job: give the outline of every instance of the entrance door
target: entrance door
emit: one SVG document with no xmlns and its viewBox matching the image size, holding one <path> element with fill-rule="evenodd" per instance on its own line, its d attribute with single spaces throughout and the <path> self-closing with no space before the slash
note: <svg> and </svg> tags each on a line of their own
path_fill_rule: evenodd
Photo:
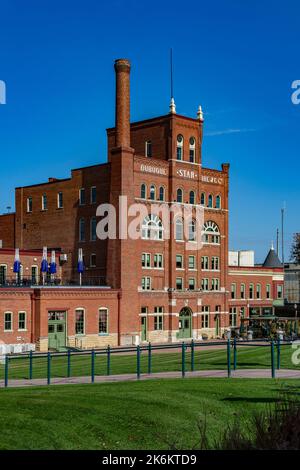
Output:
<svg viewBox="0 0 300 470">
<path fill-rule="evenodd" d="M 48 349 L 54 349 L 59 350 L 65 348 L 66 344 L 66 312 L 54 311 L 48 312 Z"/>
<path fill-rule="evenodd" d="M 147 317 L 145 316 L 143 317 L 141 317 L 141 341 L 146 341 L 147 339 Z"/>
<path fill-rule="evenodd" d="M 192 326 L 192 312 L 190 308 L 186 307 L 185 307 L 180 311 L 179 318 L 179 332 L 178 337 L 181 338 L 191 338 L 192 334 L 191 332 Z"/>
</svg>

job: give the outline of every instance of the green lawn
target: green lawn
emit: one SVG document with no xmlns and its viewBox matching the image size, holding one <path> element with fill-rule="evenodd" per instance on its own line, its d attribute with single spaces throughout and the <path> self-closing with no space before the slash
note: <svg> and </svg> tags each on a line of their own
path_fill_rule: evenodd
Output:
<svg viewBox="0 0 300 470">
<path fill-rule="evenodd" d="M 237 364 L 238 368 L 269 368 L 271 365 L 270 345 L 255 347 L 239 346 L 237 353 Z M 195 370 L 222 369 L 227 369 L 227 363 L 226 346 L 222 350 L 218 349 L 204 350 L 200 348 L 196 348 L 195 355 Z M 175 371 L 181 371 L 181 352 L 172 352 L 168 353 L 152 353 L 152 372 Z M 111 356 L 111 374 L 136 373 L 136 355 L 122 355 L 113 353 Z M 74 355 L 71 359 L 71 376 L 88 376 L 91 372 L 91 355 Z M 9 379 L 15 379 L 28 378 L 29 372 L 29 359 L 11 359 L 9 365 Z M 51 377 L 67 377 L 67 356 L 53 356 L 51 363 Z M 35 357 L 33 361 L 33 378 L 45 378 L 47 375 L 47 357 L 43 358 Z M 294 351 L 289 344 L 281 347 L 281 368 L 298 368 L 300 367 L 292 364 L 291 358 Z M 96 375 L 106 375 L 107 371 L 107 360 L 105 355 L 97 355 L 95 362 L 95 371 Z M 143 351 L 141 358 L 141 372 L 146 374 L 148 361 L 147 351 Z M 186 357 L 186 371 L 190 370 L 191 357 L 189 348 Z M 4 366 L 0 365 L 0 379 L 4 378 Z M 276 357 L 276 347 L 275 349 L 275 359 Z"/>
<path fill-rule="evenodd" d="M 191 448 L 197 441 L 197 423 L 206 416 L 211 443 L 218 438 L 227 425 L 236 417 L 246 423 L 254 410 L 263 409 L 267 405 L 272 405 L 278 398 L 280 390 L 285 389 L 292 396 L 299 396 L 299 380 L 227 379 L 213 379 L 187 378 L 185 379 L 172 379 L 104 384 L 55 386 L 51 387 L 8 389 L 0 389 L 0 427 L 1 431 L 0 449 L 167 449 L 175 442 L 177 448 Z"/>
</svg>

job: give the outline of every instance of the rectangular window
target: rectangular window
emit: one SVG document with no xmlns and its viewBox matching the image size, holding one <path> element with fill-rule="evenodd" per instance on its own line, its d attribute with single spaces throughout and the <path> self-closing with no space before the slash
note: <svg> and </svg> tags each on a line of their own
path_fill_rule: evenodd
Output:
<svg viewBox="0 0 300 470">
<path fill-rule="evenodd" d="M 182 290 L 183 288 L 183 279 L 181 277 L 177 277 L 179 278 L 176 278 L 176 289 L 178 290 Z"/>
<path fill-rule="evenodd" d="M 107 309 L 99 309 L 99 334 L 108 334 L 108 313 Z"/>
<path fill-rule="evenodd" d="M 262 285 L 258 284 L 256 286 L 256 299 L 260 299 L 261 297 L 261 286 Z"/>
<path fill-rule="evenodd" d="M 201 327 L 204 328 L 209 328 L 209 310 L 210 312 L 209 306 L 202 306 L 201 324 Z"/>
<path fill-rule="evenodd" d="M 195 256 L 191 255 L 190 255 L 188 259 L 189 267 L 189 269 L 193 270 L 194 268 L 195 270 Z"/>
<path fill-rule="evenodd" d="M 146 315 L 148 312 L 148 307 L 142 306 L 141 309 L 141 314 Z"/>
<path fill-rule="evenodd" d="M 277 285 L 277 299 L 282 299 L 283 297 L 283 286 L 281 285 Z"/>
<path fill-rule="evenodd" d="M 154 330 L 157 331 L 162 331 L 163 329 L 163 316 L 161 315 L 158 315 L 154 316 Z"/>
<path fill-rule="evenodd" d="M 84 205 L 85 203 L 85 188 L 81 188 L 79 191 L 79 203 L 80 205 Z"/>
<path fill-rule="evenodd" d="M 163 255 L 161 254 L 155 254 L 154 257 L 154 267 L 157 268 L 163 268 Z"/>
<path fill-rule="evenodd" d="M 12 313 L 10 312 L 6 312 L 4 315 L 4 331 L 12 331 Z"/>
<path fill-rule="evenodd" d="M 42 210 L 45 211 L 47 210 L 47 197 L 48 196 L 44 195 L 42 197 Z"/>
<path fill-rule="evenodd" d="M 90 193 L 90 202 L 91 204 L 95 204 L 97 199 L 97 190 L 95 186 L 93 186 L 92 188 L 91 186 Z"/>
<path fill-rule="evenodd" d="M 142 280 L 142 290 L 151 290 L 151 278 L 149 277 L 143 277 Z"/>
<path fill-rule="evenodd" d="M 207 256 L 203 256 L 201 259 L 201 266 L 202 270 L 208 270 L 209 268 L 209 257 Z"/>
<path fill-rule="evenodd" d="M 189 152 L 189 159 L 191 163 L 194 163 L 195 161 L 195 149 L 190 149 Z"/>
<path fill-rule="evenodd" d="M 212 279 L 211 290 L 216 291 L 220 290 L 219 289 L 219 280 L 218 278 L 214 278 Z"/>
<path fill-rule="evenodd" d="M 253 284 L 250 284 L 249 289 L 249 298 L 252 299 L 253 299 L 254 291 L 254 289 Z"/>
<path fill-rule="evenodd" d="M 145 268 L 150 268 L 151 264 L 151 255 L 148 253 L 142 253 L 142 267 Z"/>
<path fill-rule="evenodd" d="M 82 217 L 79 221 L 79 240 L 80 242 L 85 241 L 85 219 L 83 218 Z"/>
<path fill-rule="evenodd" d="M 183 267 L 183 257 L 180 255 L 176 255 L 176 268 L 178 269 L 182 269 Z"/>
<path fill-rule="evenodd" d="M 195 280 L 194 278 L 190 278 L 189 281 L 189 290 L 195 290 Z"/>
<path fill-rule="evenodd" d="M 79 309 L 75 311 L 75 334 L 77 335 L 84 334 L 84 311 L 83 309 Z"/>
<path fill-rule="evenodd" d="M 19 312 L 18 315 L 18 330 L 26 330 L 26 313 L 24 312 Z"/>
<path fill-rule="evenodd" d="M 235 327 L 237 326 L 237 318 L 236 307 L 231 307 L 230 310 L 229 320 L 230 322 L 230 326 Z"/>
<path fill-rule="evenodd" d="M 57 205 L 58 209 L 62 209 L 63 207 L 63 193 L 61 192 L 59 192 L 57 196 Z"/>
<path fill-rule="evenodd" d="M 234 283 L 232 284 L 231 285 L 231 299 L 236 299 L 236 284 Z"/>
<path fill-rule="evenodd" d="M 90 267 L 96 267 L 96 254 L 91 254 L 90 257 Z"/>
<path fill-rule="evenodd" d="M 28 197 L 27 200 L 27 212 L 32 212 L 32 208 L 33 206 L 32 201 L 32 197 Z"/>
<path fill-rule="evenodd" d="M 219 257 L 216 257 L 214 255 L 211 259 L 211 269 L 214 270 L 219 270 Z"/>
<path fill-rule="evenodd" d="M 145 153 L 146 157 L 152 157 L 152 142 L 150 141 L 146 141 L 145 146 Z"/>
<path fill-rule="evenodd" d="M 92 241 L 96 241 L 97 239 L 97 221 L 96 217 L 92 217 L 90 223 L 90 240 Z"/>
<path fill-rule="evenodd" d="M 203 291 L 208 291 L 209 289 L 209 279 L 207 278 L 203 278 L 201 282 L 201 287 Z"/>
<path fill-rule="evenodd" d="M 271 291 L 270 286 L 268 283 L 266 286 L 266 298 L 269 299 L 270 299 L 271 295 Z"/>
<path fill-rule="evenodd" d="M 240 293 L 240 295 L 241 299 L 245 299 L 245 284 L 241 284 Z"/>
</svg>

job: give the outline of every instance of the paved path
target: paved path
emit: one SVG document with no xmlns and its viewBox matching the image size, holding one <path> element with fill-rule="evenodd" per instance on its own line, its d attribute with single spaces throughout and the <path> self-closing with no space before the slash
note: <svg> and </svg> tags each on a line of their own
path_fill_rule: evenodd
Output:
<svg viewBox="0 0 300 470">
<path fill-rule="evenodd" d="M 231 376 L 233 378 L 271 378 L 271 373 L 270 369 L 241 369 L 234 371 L 232 369 Z M 119 374 L 121 375 L 101 376 L 95 376 L 95 383 L 108 383 L 130 381 L 136 381 L 137 377 L 136 374 Z M 186 372 L 186 377 L 189 378 L 195 377 L 212 378 L 227 378 L 227 370 L 203 370 L 205 371 Z M 91 376 L 85 376 L 83 377 L 59 378 L 51 378 L 51 385 L 82 384 L 91 383 Z M 8 388 L 17 387 L 40 386 L 47 385 L 47 379 L 19 380 L 11 379 L 8 384 Z M 140 380 L 162 379 L 175 378 L 181 378 L 182 376 L 181 372 L 160 372 L 162 373 L 145 374 L 141 374 Z M 287 379 L 300 379 L 300 370 L 280 369 L 282 370 L 276 370 L 276 378 Z M 4 387 L 4 381 L 0 379 L 0 387 Z"/>
</svg>

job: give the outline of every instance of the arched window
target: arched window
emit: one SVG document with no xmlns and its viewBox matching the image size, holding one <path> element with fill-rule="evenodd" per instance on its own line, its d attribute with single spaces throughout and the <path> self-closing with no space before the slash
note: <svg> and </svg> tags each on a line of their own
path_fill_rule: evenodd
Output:
<svg viewBox="0 0 300 470">
<path fill-rule="evenodd" d="M 221 199 L 220 195 L 217 195 L 216 198 L 215 203 L 215 207 L 216 209 L 220 209 L 221 207 Z"/>
<path fill-rule="evenodd" d="M 181 134 L 177 136 L 177 160 L 183 160 L 183 144 L 184 140 L 182 135 Z"/>
<path fill-rule="evenodd" d="M 175 232 L 175 236 L 176 240 L 183 240 L 183 220 L 181 218 L 177 218 L 175 224 L 176 231 Z"/>
<path fill-rule="evenodd" d="M 196 224 L 194 220 L 191 220 L 189 223 L 189 241 L 195 241 L 196 239 Z"/>
<path fill-rule="evenodd" d="M 196 162 L 195 161 L 195 142 L 196 142 L 194 137 L 191 137 L 189 141 L 189 161 L 192 163 Z"/>
<path fill-rule="evenodd" d="M 215 244 L 220 244 L 220 233 L 219 228 L 216 223 L 212 221 L 208 221 L 204 223 L 202 230 L 202 240 L 204 243 Z"/>
<path fill-rule="evenodd" d="M 164 187 L 161 186 L 159 189 L 159 199 L 160 201 L 164 201 Z"/>
<path fill-rule="evenodd" d="M 189 196 L 189 203 L 191 204 L 195 204 L 195 193 L 194 191 L 190 191 Z"/>
<path fill-rule="evenodd" d="M 261 284 L 257 284 L 256 287 L 256 298 L 259 299 L 261 298 Z"/>
<path fill-rule="evenodd" d="M 201 194 L 200 203 L 201 205 L 205 206 L 206 199 L 205 194 L 203 191 Z"/>
<path fill-rule="evenodd" d="M 210 194 L 208 197 L 208 207 L 211 208 L 213 207 L 213 196 Z"/>
<path fill-rule="evenodd" d="M 143 184 L 141 186 L 141 195 L 140 195 L 142 199 L 146 199 L 146 186 L 147 185 Z"/>
<path fill-rule="evenodd" d="M 96 241 L 97 236 L 96 233 L 97 222 L 96 217 L 92 217 L 90 223 L 90 240 L 92 241 Z"/>
<path fill-rule="evenodd" d="M 155 200 L 156 198 L 156 189 L 154 185 L 151 185 L 150 188 L 150 198 L 151 200 Z"/>
<path fill-rule="evenodd" d="M 80 218 L 79 223 L 79 241 L 85 241 L 85 220 L 84 218 Z"/>
<path fill-rule="evenodd" d="M 151 214 L 151 215 L 144 218 L 142 225 L 142 239 L 149 240 L 147 239 L 154 240 L 163 240 L 163 226 L 161 221 L 159 217 L 155 215 Z"/>
<path fill-rule="evenodd" d="M 176 199 L 178 203 L 182 203 L 183 201 L 183 192 L 181 188 L 178 188 L 177 191 L 177 195 Z"/>
</svg>

